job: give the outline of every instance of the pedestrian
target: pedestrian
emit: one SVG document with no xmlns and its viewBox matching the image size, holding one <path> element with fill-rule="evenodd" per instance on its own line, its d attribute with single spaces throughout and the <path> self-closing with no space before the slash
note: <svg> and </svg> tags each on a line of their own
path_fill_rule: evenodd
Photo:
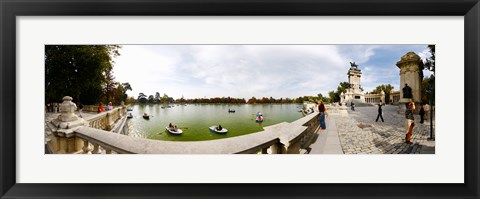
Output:
<svg viewBox="0 0 480 199">
<path fill-rule="evenodd" d="M 98 110 L 97 108 L 97 113 L 100 113 L 105 111 L 105 107 L 104 109 L 103 104 L 101 101 L 99 104 Z"/>
<path fill-rule="evenodd" d="M 423 118 L 427 121 L 428 121 L 430 114 L 430 106 L 427 102 L 424 106 L 425 114 L 425 118 Z"/>
<path fill-rule="evenodd" d="M 424 123 L 424 119 L 425 111 L 423 106 L 420 106 L 419 114 L 420 116 L 420 123 L 423 124 Z"/>
<path fill-rule="evenodd" d="M 78 108 L 80 118 L 83 118 L 82 114 L 83 108 L 83 104 L 80 102 L 79 101 L 78 105 L 79 103 Z"/>
<path fill-rule="evenodd" d="M 51 112 L 51 104 L 49 102 L 47 105 L 47 112 Z"/>
<path fill-rule="evenodd" d="M 113 109 L 112 102 L 109 102 L 106 108 L 106 111 L 112 110 Z"/>
<path fill-rule="evenodd" d="M 320 113 L 319 118 L 320 128 L 323 130 L 327 129 L 326 128 L 325 117 L 325 113 L 326 109 L 324 104 L 322 100 L 319 100 L 318 103 L 318 110 Z"/>
<path fill-rule="evenodd" d="M 406 122 L 406 131 L 407 131 L 405 140 L 406 143 L 410 144 L 414 143 L 412 141 L 413 128 L 415 124 L 414 120 L 413 111 L 415 110 L 415 106 L 413 102 L 409 102 L 411 103 L 408 103 L 407 108 L 405 112 Z"/>
<path fill-rule="evenodd" d="M 58 103 L 54 103 L 54 112 L 57 113 L 58 111 Z"/>
<path fill-rule="evenodd" d="M 355 111 L 355 105 L 352 100 L 351 105 L 351 110 L 354 111 Z"/>
<path fill-rule="evenodd" d="M 378 103 L 378 114 L 376 120 L 377 123 L 380 116 L 381 119 L 383 123 L 384 122 L 383 115 L 382 106 L 381 102 L 379 105 Z"/>
</svg>

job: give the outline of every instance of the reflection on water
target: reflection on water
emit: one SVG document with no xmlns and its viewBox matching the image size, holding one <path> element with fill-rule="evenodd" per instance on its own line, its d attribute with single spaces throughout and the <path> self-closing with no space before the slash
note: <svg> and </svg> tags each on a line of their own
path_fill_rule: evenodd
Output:
<svg viewBox="0 0 480 199">
<path fill-rule="evenodd" d="M 128 121 L 129 129 L 129 135 L 133 137 L 138 137 L 161 140 L 184 141 L 210 140 L 247 134 L 263 130 L 263 127 L 283 122 L 292 122 L 304 116 L 299 112 L 296 104 L 262 105 L 217 105 L 195 104 L 189 104 L 187 105 L 174 105 L 170 108 L 161 108 L 165 105 L 134 105 L 132 113 L 134 117 Z M 174 135 L 167 132 L 165 128 L 170 123 L 176 124 L 183 131 L 183 135 Z M 228 133 L 224 134 L 218 134 L 210 132 L 208 127 L 219 124 L 228 129 Z M 255 120 L 257 111 L 263 113 L 264 121 L 258 124 Z M 149 114 L 151 118 L 147 120 L 141 116 L 145 113 Z M 234 113 L 227 112 L 230 109 L 235 109 Z"/>
</svg>

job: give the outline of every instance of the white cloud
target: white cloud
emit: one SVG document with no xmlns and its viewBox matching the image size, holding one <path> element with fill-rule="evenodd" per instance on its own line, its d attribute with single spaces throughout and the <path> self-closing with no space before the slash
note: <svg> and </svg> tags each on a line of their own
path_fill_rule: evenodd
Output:
<svg viewBox="0 0 480 199">
<path fill-rule="evenodd" d="M 347 72 L 350 66 L 349 62 L 354 61 L 364 68 L 362 80 L 362 86 L 368 92 L 381 83 L 390 83 L 395 84 L 398 74 L 394 67 L 382 67 L 385 63 L 372 63 L 371 59 L 380 55 L 382 46 L 374 45 L 235 45 L 148 45 L 144 46 L 126 45 L 121 51 L 121 56 L 116 59 L 116 63 L 114 68 L 117 81 L 124 82 L 130 82 L 135 92 L 128 92 L 135 97 L 140 92 L 150 95 L 156 92 L 165 93 L 175 98 L 179 98 L 183 95 L 187 98 L 231 96 L 244 98 L 257 97 L 296 97 L 306 95 L 315 95 L 319 93 L 327 95 L 329 90 L 336 90 L 339 82 L 348 81 Z"/>
</svg>

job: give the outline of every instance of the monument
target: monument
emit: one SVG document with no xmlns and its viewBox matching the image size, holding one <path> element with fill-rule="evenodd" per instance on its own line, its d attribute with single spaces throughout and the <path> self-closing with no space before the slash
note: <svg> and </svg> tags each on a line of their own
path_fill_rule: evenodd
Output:
<svg viewBox="0 0 480 199">
<path fill-rule="evenodd" d="M 341 103 L 350 103 L 353 101 L 361 103 L 365 103 L 364 93 L 360 88 L 360 80 L 362 73 L 358 66 L 355 62 L 350 62 L 351 67 L 350 68 L 347 74 L 348 76 L 349 88 L 347 88 L 345 93 L 342 93 L 341 99 Z"/>
<path fill-rule="evenodd" d="M 411 102 L 420 103 L 421 99 L 421 94 L 422 72 L 423 62 L 419 56 L 413 52 L 409 52 L 400 58 L 402 59 L 396 63 L 397 66 L 400 70 L 400 85 L 404 85 L 400 91 L 400 103 L 406 103 Z"/>
</svg>

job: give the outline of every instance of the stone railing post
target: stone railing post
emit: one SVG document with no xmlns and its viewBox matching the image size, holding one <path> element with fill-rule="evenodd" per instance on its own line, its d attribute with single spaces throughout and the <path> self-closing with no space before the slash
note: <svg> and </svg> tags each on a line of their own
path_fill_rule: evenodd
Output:
<svg viewBox="0 0 480 199">
<path fill-rule="evenodd" d="M 282 143 L 278 142 L 279 143 L 276 143 L 270 147 L 270 148 L 272 152 L 272 154 L 282 154 L 286 152 L 285 148 L 284 150 L 284 145 Z"/>
<path fill-rule="evenodd" d="M 57 118 L 52 120 L 48 125 L 51 131 L 55 135 L 56 143 L 56 153 L 74 153 L 83 150 L 84 144 L 82 140 L 75 137 L 75 130 L 88 124 L 84 119 L 77 116 L 74 113 L 77 107 L 72 101 L 73 98 L 69 96 L 64 96 L 62 105 L 60 103 L 60 110 L 61 114 Z"/>
<path fill-rule="evenodd" d="M 84 145 L 82 149 L 85 154 L 86 154 L 90 153 L 90 149 L 91 151 L 88 140 L 84 140 Z"/>
<path fill-rule="evenodd" d="M 114 123 L 112 121 L 112 114 L 111 116 L 112 112 L 110 110 L 106 115 L 106 120 L 105 118 L 106 123 L 105 126 L 107 131 L 110 131 L 112 129 L 112 125 L 110 124 Z"/>
<path fill-rule="evenodd" d="M 94 146 L 94 150 L 93 148 L 92 154 L 99 154 L 100 153 L 99 144 L 93 144 Z"/>
</svg>

